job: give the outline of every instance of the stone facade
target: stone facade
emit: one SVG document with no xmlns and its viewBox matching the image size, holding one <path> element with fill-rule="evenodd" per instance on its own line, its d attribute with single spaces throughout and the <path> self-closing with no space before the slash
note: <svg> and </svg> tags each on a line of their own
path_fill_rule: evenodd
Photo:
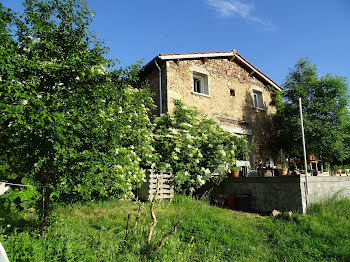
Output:
<svg viewBox="0 0 350 262">
<path fill-rule="evenodd" d="M 272 118 L 276 111 L 275 107 L 271 104 L 271 87 L 259 79 L 253 72 L 248 69 L 243 67 L 238 61 L 229 57 L 212 57 L 205 59 L 196 58 L 190 59 L 166 60 L 157 60 L 162 70 L 162 88 L 163 112 L 173 112 L 176 100 L 180 99 L 188 105 L 196 107 L 210 116 L 219 120 L 225 129 L 237 134 L 244 134 L 248 135 L 248 140 L 256 145 L 251 161 L 254 168 L 254 162 L 261 162 L 273 155 L 270 148 L 270 144 L 272 131 Z M 155 65 L 151 63 L 145 67 L 149 68 L 141 75 L 141 79 L 149 81 L 151 89 L 155 95 L 154 100 L 157 106 L 159 103 L 159 91 L 158 70 Z M 199 94 L 194 92 L 193 81 L 193 72 L 198 72 L 207 76 L 209 91 L 209 95 Z M 258 89 L 263 94 L 264 109 L 254 108 L 253 97 L 253 89 Z"/>
</svg>

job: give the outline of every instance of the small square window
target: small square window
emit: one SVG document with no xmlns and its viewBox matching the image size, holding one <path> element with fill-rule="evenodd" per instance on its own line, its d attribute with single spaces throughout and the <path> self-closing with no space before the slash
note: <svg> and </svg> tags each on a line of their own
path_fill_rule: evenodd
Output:
<svg viewBox="0 0 350 262">
<path fill-rule="evenodd" d="M 231 89 L 230 92 L 230 96 L 235 96 L 235 90 Z"/>
<path fill-rule="evenodd" d="M 195 93 L 209 95 L 208 80 L 208 79 L 207 75 L 202 74 L 193 72 L 193 92 Z"/>
<path fill-rule="evenodd" d="M 253 99 L 254 107 L 257 108 L 261 109 L 265 109 L 265 107 L 263 101 L 263 96 L 262 92 L 257 90 L 253 90 Z"/>
</svg>

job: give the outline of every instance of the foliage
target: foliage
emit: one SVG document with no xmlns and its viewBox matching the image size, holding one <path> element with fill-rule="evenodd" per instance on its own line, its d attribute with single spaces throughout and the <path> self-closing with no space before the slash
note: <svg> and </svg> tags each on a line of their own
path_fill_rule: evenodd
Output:
<svg viewBox="0 0 350 262">
<path fill-rule="evenodd" d="M 247 149 L 246 142 L 228 132 L 224 131 L 215 121 L 202 114 L 194 108 L 187 106 L 180 101 L 177 101 L 174 113 L 165 114 L 155 120 L 155 135 L 154 139 L 155 143 L 155 150 L 158 155 L 158 160 L 156 168 L 163 169 L 172 169 L 174 173 L 175 187 L 177 191 L 191 193 L 209 180 L 212 174 L 217 174 L 224 177 L 230 166 L 235 163 L 235 141 L 240 141 Z"/>
<path fill-rule="evenodd" d="M 317 68 L 308 61 L 304 59 L 300 59 L 295 66 L 289 73 L 283 85 L 284 91 L 282 95 L 284 99 L 284 103 L 277 103 L 277 113 L 275 116 L 275 127 L 277 131 L 276 144 L 291 156 L 302 156 L 302 150 L 301 131 L 298 98 L 301 97 L 304 119 L 305 133 L 307 152 L 315 154 L 317 158 L 333 163 L 347 159 L 350 155 L 350 123 L 349 112 L 347 108 L 349 105 L 348 87 L 345 78 L 328 74 L 319 78 L 317 75 Z"/>
<path fill-rule="evenodd" d="M 177 196 L 172 203 L 164 202 L 156 205 L 155 210 L 159 222 L 154 237 L 158 239 L 171 228 L 179 217 L 182 222 L 174 238 L 168 238 L 162 249 L 148 257 L 145 249 L 149 225 L 151 221 L 147 213 L 149 209 L 149 204 L 143 205 L 143 214 L 139 222 L 139 226 L 132 236 L 125 242 L 125 227 L 128 214 L 137 212 L 138 203 L 127 201 L 117 201 L 89 203 L 57 208 L 53 212 L 54 220 L 45 239 L 39 239 L 34 229 L 29 227 L 24 229 L 22 225 L 27 225 L 34 217 L 27 213 L 20 214 L 25 218 L 21 225 L 0 219 L 0 240 L 8 254 L 10 261 L 167 261 L 350 261 L 350 204 L 350 200 L 333 201 L 311 206 L 307 215 L 293 214 L 292 218 L 287 217 L 277 218 L 233 211 L 212 206 L 201 201 L 194 200 L 188 197 Z M 156 242 L 151 246 L 155 249 Z M 12 216 L 13 221 L 18 217 Z"/>
<path fill-rule="evenodd" d="M 343 169 L 341 170 L 350 169 L 350 166 L 346 165 L 334 165 L 333 167 L 332 165 L 332 170 Z"/>
<path fill-rule="evenodd" d="M 131 190 L 145 179 L 141 163 L 150 165 L 152 149 L 151 144 L 152 128 L 146 107 L 150 107 L 152 103 L 149 91 L 133 89 L 131 85 L 137 81 L 138 65 L 125 69 L 105 70 L 114 63 L 103 58 L 107 51 L 102 42 L 88 29 L 93 14 L 84 1 L 74 0 L 42 1 L 36 0 L 26 0 L 24 4 L 25 12 L 18 17 L 0 4 L 0 28 L 1 32 L 0 59 L 0 154 L 6 157 L 6 173 L 13 172 L 30 180 L 33 185 L 49 187 L 53 190 L 51 197 L 57 199 L 71 201 L 119 197 L 131 194 Z"/>
<path fill-rule="evenodd" d="M 288 168 L 288 164 L 287 162 L 286 155 L 282 149 L 281 149 L 278 156 L 278 166 L 283 169 Z"/>
<path fill-rule="evenodd" d="M 240 171 L 240 167 L 234 166 L 235 167 L 231 167 L 230 170 L 235 171 Z"/>
<path fill-rule="evenodd" d="M 40 190 L 38 190 L 34 187 L 29 186 L 27 187 L 26 187 L 22 190 L 10 190 L 6 193 L 0 196 L 0 203 L 2 206 L 2 208 L 11 214 L 14 215 L 19 211 L 25 209 L 27 209 L 31 207 L 36 206 L 37 202 L 40 202 Z M 27 184 L 29 183 L 27 179 L 23 178 L 22 182 Z"/>
<path fill-rule="evenodd" d="M 326 162 L 325 165 L 325 170 L 326 172 L 330 172 L 331 170 L 330 163 Z"/>
</svg>

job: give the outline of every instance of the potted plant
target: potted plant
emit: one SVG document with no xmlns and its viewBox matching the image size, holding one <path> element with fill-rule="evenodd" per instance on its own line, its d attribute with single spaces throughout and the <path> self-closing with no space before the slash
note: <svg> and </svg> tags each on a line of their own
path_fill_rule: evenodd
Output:
<svg viewBox="0 0 350 262">
<path fill-rule="evenodd" d="M 231 167 L 231 174 L 232 178 L 238 178 L 239 177 L 240 167 Z"/>
<path fill-rule="evenodd" d="M 335 166 L 337 165 L 333 166 L 333 173 L 334 175 L 338 175 L 342 173 L 342 167 L 340 166 Z"/>
<path fill-rule="evenodd" d="M 330 163 L 326 162 L 325 165 L 325 171 L 327 175 L 331 175 L 331 170 Z"/>
<path fill-rule="evenodd" d="M 285 153 L 282 151 L 284 150 L 280 150 L 278 158 L 278 168 L 279 174 L 280 176 L 285 175 L 288 173 L 288 165 Z"/>
</svg>

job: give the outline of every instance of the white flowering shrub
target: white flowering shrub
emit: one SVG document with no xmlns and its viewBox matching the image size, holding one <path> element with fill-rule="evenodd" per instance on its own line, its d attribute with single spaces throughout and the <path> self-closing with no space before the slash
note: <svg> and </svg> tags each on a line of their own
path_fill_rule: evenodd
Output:
<svg viewBox="0 0 350 262">
<path fill-rule="evenodd" d="M 152 106 L 152 101 L 149 91 L 131 88 L 136 83 L 138 71 L 137 64 L 125 69 L 104 69 L 113 66 L 113 62 L 104 58 L 107 50 L 95 36 L 89 32 L 88 26 L 91 21 L 91 11 L 84 1 L 33 1 L 25 1 L 26 12 L 20 16 L 0 6 L 0 58 L 2 66 L 0 72 L 0 145 L 2 179 L 9 179 L 14 174 L 33 185 L 49 188 L 53 192 L 45 199 L 65 200 L 69 202 L 80 200 L 103 199 L 130 195 L 133 189 L 145 179 L 143 167 L 151 164 L 152 150 L 152 126 L 149 119 L 148 108 Z M 43 194 L 41 188 L 37 194 Z M 39 201 L 38 208 L 43 205 Z"/>
<path fill-rule="evenodd" d="M 212 174 L 216 174 L 221 178 L 225 176 L 231 165 L 235 164 L 235 141 L 240 141 L 241 145 L 246 144 L 245 139 L 235 136 L 230 133 L 223 130 L 216 121 L 199 112 L 197 109 L 188 106 L 177 100 L 174 114 L 166 114 L 156 119 L 155 123 L 154 140 L 157 161 L 156 168 L 171 170 L 174 172 L 175 189 L 179 192 L 191 193 L 211 179 Z"/>
</svg>

